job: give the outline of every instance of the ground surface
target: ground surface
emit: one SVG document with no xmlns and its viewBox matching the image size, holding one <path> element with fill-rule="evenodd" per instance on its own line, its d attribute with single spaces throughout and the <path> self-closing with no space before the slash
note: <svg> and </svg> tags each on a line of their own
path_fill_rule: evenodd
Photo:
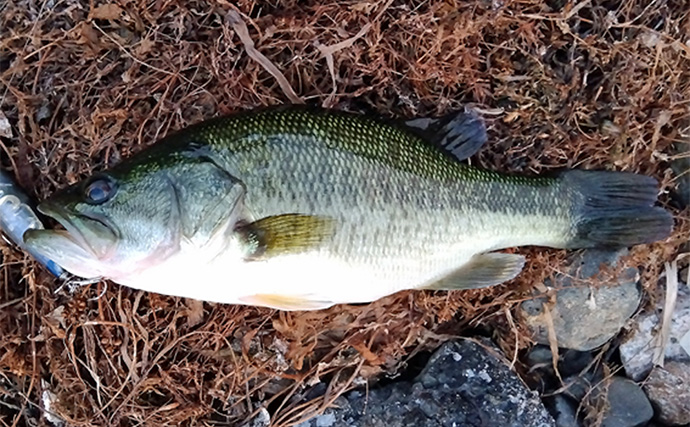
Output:
<svg viewBox="0 0 690 427">
<path fill-rule="evenodd" d="M 19 0 L 0 3 L 0 162 L 37 199 L 133 154 L 169 132 L 216 115 L 290 100 L 287 90 L 249 54 L 227 18 L 229 10 L 238 10 L 258 50 L 283 73 L 289 84 L 304 101 L 343 109 L 376 111 L 385 116 L 437 115 L 470 103 L 483 111 L 489 125 L 490 143 L 471 161 L 487 168 L 529 174 L 574 167 L 637 171 L 657 177 L 663 184 L 662 203 L 676 214 L 678 231 L 665 242 L 635 249 L 628 264 L 640 266 L 649 299 L 655 297 L 659 269 L 676 255 L 689 226 L 672 195 L 671 148 L 690 123 L 690 21 L 686 1 L 584 1 L 576 5 L 565 0 L 411 1 L 313 1 L 225 2 Z M 514 309 L 542 279 L 558 270 L 564 251 L 523 249 L 530 261 L 524 273 L 514 282 L 483 291 L 444 293 L 404 292 L 366 306 L 341 306 L 315 313 L 280 313 L 263 309 L 205 304 L 148 294 L 110 284 L 100 299 L 103 283 L 79 289 L 74 296 L 55 292 L 58 283 L 24 256 L 3 243 L 0 247 L 0 421 L 6 425 L 46 424 L 38 408 L 52 401 L 51 410 L 74 425 L 208 425 L 246 421 L 259 410 L 252 402 L 267 404 L 275 425 L 288 425 L 322 409 L 341 392 L 381 373 L 396 374 L 411 354 L 436 347 L 451 335 L 482 329 L 490 332 L 509 355 L 531 343 Z M 320 380 L 329 383 L 326 394 L 306 404 L 294 403 Z"/>
</svg>

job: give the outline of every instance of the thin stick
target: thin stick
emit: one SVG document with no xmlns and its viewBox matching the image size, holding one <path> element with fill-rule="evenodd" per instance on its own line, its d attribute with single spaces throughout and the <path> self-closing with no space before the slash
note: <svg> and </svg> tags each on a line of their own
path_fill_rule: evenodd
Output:
<svg viewBox="0 0 690 427">
<path fill-rule="evenodd" d="M 657 338 L 658 340 L 655 346 L 653 361 L 654 366 L 658 366 L 663 367 L 664 363 L 665 351 L 668 343 L 673 314 L 675 308 L 678 290 L 678 283 L 677 260 L 670 263 L 665 263 L 666 277 L 666 289 L 665 302 L 662 316 L 661 329 Z"/>
<path fill-rule="evenodd" d="M 304 104 L 304 101 L 295 92 L 288 81 L 282 73 L 272 62 L 256 49 L 254 43 L 249 34 L 248 29 L 245 23 L 238 12 L 234 10 L 230 10 L 226 15 L 226 19 L 240 39 L 243 44 L 248 55 L 257 62 L 276 79 L 284 94 L 289 98 L 292 103 L 299 104 Z"/>
</svg>

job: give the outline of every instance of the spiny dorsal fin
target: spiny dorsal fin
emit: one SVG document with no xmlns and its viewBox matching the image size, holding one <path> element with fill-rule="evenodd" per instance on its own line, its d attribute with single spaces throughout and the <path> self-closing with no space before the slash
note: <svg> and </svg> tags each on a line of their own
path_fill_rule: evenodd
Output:
<svg viewBox="0 0 690 427">
<path fill-rule="evenodd" d="M 434 283 L 423 287 L 422 289 L 437 290 L 450 290 L 483 288 L 499 284 L 512 279 L 518 275 L 523 268 L 525 261 L 524 256 L 515 254 L 499 253 L 488 253 L 476 255 L 467 263 L 449 275 Z"/>
<path fill-rule="evenodd" d="M 487 141 L 487 134 L 485 126 L 478 114 L 466 107 L 465 111 L 451 113 L 441 118 L 420 118 L 405 121 L 401 123 L 408 129 L 439 148 L 459 161 L 463 161 L 475 154 Z"/>
<path fill-rule="evenodd" d="M 297 214 L 286 214 L 263 218 L 251 223 L 238 227 L 236 231 L 246 247 L 246 260 L 251 261 L 264 260 L 274 256 L 299 253 L 313 249 L 321 245 L 327 238 L 331 237 L 334 231 L 334 220 L 330 218 Z"/>
</svg>

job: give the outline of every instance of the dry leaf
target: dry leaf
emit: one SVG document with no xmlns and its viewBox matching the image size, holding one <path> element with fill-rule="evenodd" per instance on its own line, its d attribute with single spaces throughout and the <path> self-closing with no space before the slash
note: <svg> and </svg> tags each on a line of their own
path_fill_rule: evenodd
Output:
<svg viewBox="0 0 690 427">
<path fill-rule="evenodd" d="M 187 315 L 187 326 L 191 328 L 197 325 L 203 321 L 204 317 L 204 309 L 203 302 L 197 300 L 191 299 L 187 299 L 186 304 L 188 308 Z"/>
<path fill-rule="evenodd" d="M 91 23 L 86 22 L 82 22 L 78 27 L 78 36 L 76 39 L 76 43 L 86 45 L 94 52 L 99 52 L 102 48 L 100 45 L 99 33 L 94 29 Z"/>
<path fill-rule="evenodd" d="M 66 336 L 66 325 L 64 315 L 65 306 L 61 305 L 56 308 L 43 319 L 46 326 L 50 329 L 54 336 L 60 339 L 64 339 Z"/>
<path fill-rule="evenodd" d="M 99 6 L 91 12 L 90 17 L 92 19 L 97 19 L 112 20 L 119 19 L 123 11 L 121 7 L 116 4 L 105 4 L 100 6 Z"/>
<path fill-rule="evenodd" d="M 143 39 L 140 43 L 135 49 L 135 52 L 139 55 L 144 55 L 150 52 L 155 44 L 156 43 L 148 39 Z"/>
<path fill-rule="evenodd" d="M 354 11 L 361 12 L 365 14 L 370 14 L 373 9 L 377 6 L 377 3 L 371 2 L 361 2 L 350 6 L 350 9 Z"/>
</svg>

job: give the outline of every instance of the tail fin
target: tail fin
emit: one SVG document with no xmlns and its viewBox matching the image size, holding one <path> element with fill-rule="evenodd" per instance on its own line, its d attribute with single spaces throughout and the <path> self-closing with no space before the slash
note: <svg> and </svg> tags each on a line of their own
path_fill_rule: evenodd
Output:
<svg viewBox="0 0 690 427">
<path fill-rule="evenodd" d="M 573 194 L 575 202 L 574 210 L 573 237 L 566 247 L 573 248 L 606 247 L 627 247 L 639 244 L 651 243 L 663 239 L 669 235 L 673 226 L 673 219 L 670 213 L 659 207 L 653 206 L 657 198 L 658 184 L 656 180 L 650 177 L 631 173 L 602 171 L 568 171 L 563 176 L 563 182 L 569 193 Z"/>
</svg>

